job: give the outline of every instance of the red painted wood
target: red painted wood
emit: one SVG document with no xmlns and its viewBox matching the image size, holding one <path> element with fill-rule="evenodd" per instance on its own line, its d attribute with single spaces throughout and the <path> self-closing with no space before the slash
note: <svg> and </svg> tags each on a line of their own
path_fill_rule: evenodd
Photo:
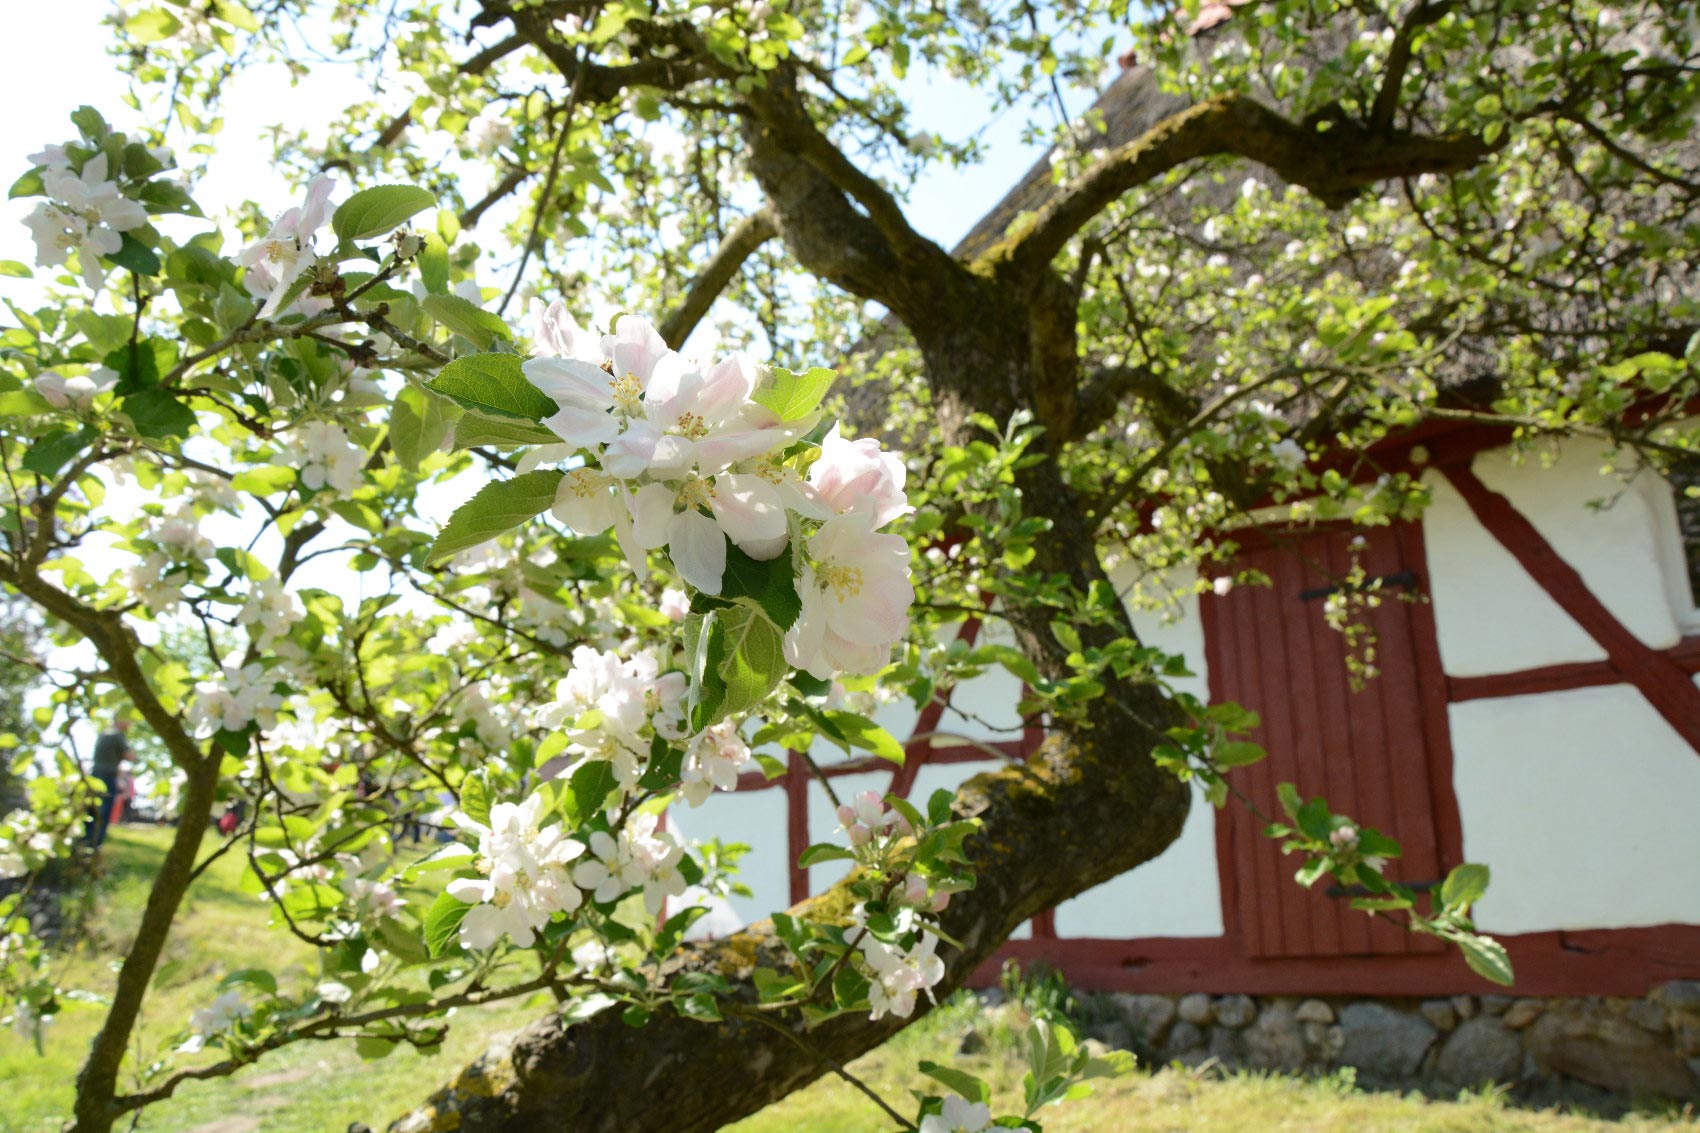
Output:
<svg viewBox="0 0 1700 1133">
<path fill-rule="evenodd" d="M 1514 672 L 1467 677 L 1449 678 L 1447 682 L 1449 698 L 1454 702 L 1542 693 L 1624 683 L 1625 677 L 1609 661 L 1581 662 L 1539 667 Z M 1700 673 L 1700 636 L 1690 636 L 1669 649 L 1658 651 L 1687 674 Z"/>
<path fill-rule="evenodd" d="M 1682 665 L 1662 651 L 1646 645 L 1622 624 L 1589 588 L 1577 570 L 1562 558 L 1533 525 L 1505 496 L 1488 488 L 1468 467 L 1446 468 L 1446 476 L 1482 524 L 1512 554 L 1535 581 L 1606 651 L 1610 664 L 1641 692 L 1686 743 L 1700 753 L 1700 691 Z"/>
<path fill-rule="evenodd" d="M 971 986 L 996 986 L 1002 963 L 1010 958 L 1026 965 L 1040 960 L 1064 973 L 1075 986 L 1090 990 L 1184 994 L 1436 996 L 1464 993 L 1557 996 L 1586 995 L 1641 996 L 1666 980 L 1700 978 L 1700 926 L 1665 925 L 1646 928 L 1533 933 L 1498 937 L 1511 956 L 1518 980 L 1512 989 L 1501 988 L 1473 975 L 1455 950 L 1390 957 L 1361 956 L 1260 959 L 1244 957 L 1229 938 L 1151 938 L 1132 940 L 1071 939 L 1010 941 L 970 979 Z"/>
<path fill-rule="evenodd" d="M 1423 692 L 1420 697 L 1432 809 L 1435 824 L 1438 867 L 1441 876 L 1464 862 L 1461 816 L 1454 787 L 1453 754 L 1447 706 L 1446 680 L 1439 648 L 1433 604 L 1425 592 L 1423 601 L 1408 606 L 1417 683 Z M 1424 529 L 1420 523 L 1402 523 L 1393 528 L 1402 551 L 1402 561 L 1426 580 L 1429 576 Z"/>
<path fill-rule="evenodd" d="M 1436 658 L 1423 658 L 1423 632 L 1414 624 L 1417 605 L 1391 590 L 1377 608 L 1361 615 L 1376 633 L 1378 675 L 1356 694 L 1349 687 L 1344 638 L 1326 624 L 1323 601 L 1301 601 L 1300 592 L 1339 580 L 1353 557 L 1347 540 L 1362 537 L 1361 564 L 1372 576 L 1424 570 L 1420 543 L 1390 527 L 1360 533 L 1331 528 L 1276 536 L 1243 549 L 1235 566 L 1265 573 L 1273 585 L 1240 587 L 1202 600 L 1213 699 L 1237 701 L 1262 714 L 1262 724 L 1253 737 L 1271 752 L 1268 761 L 1232 772 L 1230 779 L 1266 816 L 1279 815 L 1275 783 L 1292 781 L 1305 797 L 1323 796 L 1333 808 L 1400 841 L 1405 855 L 1387 866 L 1388 875 L 1403 881 L 1433 881 L 1443 875 L 1442 830 L 1448 843 L 1459 840 L 1445 731 L 1431 735 L 1431 723 L 1444 713 L 1444 686 L 1424 678 Z M 1307 892 L 1292 880 L 1300 859 L 1282 855 L 1278 843 L 1262 834 L 1265 819 L 1231 803 L 1217 826 L 1226 913 L 1236 944 L 1248 960 L 1356 955 L 1403 955 L 1432 953 L 1440 944 L 1354 911 L 1317 888 Z M 1443 775 L 1431 765 L 1443 756 Z"/>
<path fill-rule="evenodd" d="M 810 894 L 808 870 L 798 864 L 799 857 L 810 843 L 808 812 L 809 773 L 803 757 L 798 752 L 790 752 L 788 759 L 788 770 L 782 781 L 786 792 L 787 810 L 787 840 L 789 851 L 789 897 L 793 905 L 806 899 Z"/>
</svg>

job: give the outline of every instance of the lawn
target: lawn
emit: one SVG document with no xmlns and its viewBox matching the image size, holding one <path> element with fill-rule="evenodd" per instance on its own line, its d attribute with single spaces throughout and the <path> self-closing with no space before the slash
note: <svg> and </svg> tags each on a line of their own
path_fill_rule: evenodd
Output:
<svg viewBox="0 0 1700 1133">
<path fill-rule="evenodd" d="M 1700 1130 L 1700 1120 L 1678 1115 L 1638 1114 L 1617 1122 L 1574 1114 L 1519 1109 L 1488 1093 L 1447 1101 L 1360 1091 L 1346 1078 L 1310 1080 L 1165 1069 L 1101 1087 L 1096 1095 L 1043 1115 L 1048 1129 L 1061 1133 L 1367 1133 L 1673 1133 Z M 176 1097 L 148 1111 L 138 1128 L 159 1133 L 327 1133 L 361 1120 L 379 1129 L 479 1049 L 490 1034 L 516 1028 L 542 1010 L 541 1004 L 510 1004 L 459 1013 L 443 1051 L 430 1057 L 404 1049 L 377 1063 L 363 1063 L 346 1044 L 304 1044 L 272 1054 L 233 1080 L 189 1084 Z M 240 862 L 223 859 L 198 882 L 171 943 L 142 1027 L 141 1057 L 155 1057 L 223 976 L 265 955 L 289 983 L 307 982 L 318 974 L 313 950 L 269 926 L 237 883 Z M 994 1082 L 1007 1097 L 1019 1090 L 1019 1074 L 1006 1032 L 987 1021 L 974 1001 L 962 999 L 950 1003 L 853 1067 L 900 1110 L 908 1108 L 916 1059 L 950 1060 Z M 44 1133 L 56 1129 L 69 1107 L 75 1071 L 99 1020 L 98 1009 L 71 1004 L 50 1027 L 43 1056 L 11 1033 L 0 1034 L 0 1133 Z M 65 985 L 107 989 L 113 962 L 137 922 L 167 831 L 133 827 L 114 830 L 86 932 L 68 946 Z M 825 1080 L 731 1128 L 737 1133 L 890 1133 L 875 1107 L 843 1083 Z M 960 1058 L 955 1053 L 971 1028 L 988 1040 L 980 1053 Z"/>
</svg>

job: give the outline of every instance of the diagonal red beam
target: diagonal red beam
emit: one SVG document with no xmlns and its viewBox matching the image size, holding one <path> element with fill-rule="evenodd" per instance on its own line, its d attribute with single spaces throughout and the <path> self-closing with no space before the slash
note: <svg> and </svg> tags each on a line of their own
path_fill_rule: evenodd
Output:
<svg viewBox="0 0 1700 1133">
<path fill-rule="evenodd" d="M 1537 583 L 1604 649 L 1612 667 L 1637 689 L 1688 744 L 1700 753 L 1700 688 L 1671 654 L 1648 646 L 1627 629 L 1593 593 L 1577 570 L 1563 559 L 1526 516 L 1503 495 L 1490 489 L 1467 465 L 1446 468 L 1443 472 L 1481 523 L 1510 552 Z"/>
</svg>

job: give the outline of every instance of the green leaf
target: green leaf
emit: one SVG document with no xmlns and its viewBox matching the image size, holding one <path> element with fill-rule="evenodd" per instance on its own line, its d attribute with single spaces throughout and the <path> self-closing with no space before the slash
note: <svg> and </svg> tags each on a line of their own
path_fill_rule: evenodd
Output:
<svg viewBox="0 0 1700 1133">
<path fill-rule="evenodd" d="M 469 775 L 462 781 L 459 792 L 459 804 L 462 811 L 475 822 L 485 826 L 489 824 L 491 802 L 489 788 L 482 773 L 474 773 Z"/>
<path fill-rule="evenodd" d="M 788 668 L 783 655 L 782 634 L 764 614 L 750 607 L 741 605 L 700 615 L 700 630 L 687 654 L 692 660 L 692 689 L 691 722 L 694 729 L 699 731 L 728 716 L 758 706 L 786 675 Z"/>
<path fill-rule="evenodd" d="M 1266 758 L 1267 753 L 1259 744 L 1243 741 L 1225 741 L 1216 746 L 1213 753 L 1214 762 L 1221 768 L 1230 768 L 1254 764 Z"/>
<path fill-rule="evenodd" d="M 794 421 L 806 416 L 817 408 L 836 377 L 833 371 L 819 367 L 812 368 L 800 374 L 774 366 L 764 373 L 751 399 L 770 409 L 784 422 Z"/>
<path fill-rule="evenodd" d="M 405 468 L 416 469 L 428 457 L 438 451 L 449 433 L 458 410 L 442 398 L 411 385 L 403 388 L 398 395 L 391 413 L 390 426 L 391 447 Z"/>
<path fill-rule="evenodd" d="M 431 294 L 426 296 L 421 305 L 430 316 L 452 332 L 463 336 L 481 350 L 488 350 L 496 339 L 511 341 L 511 332 L 505 322 L 496 314 L 484 310 L 460 296 L 449 294 Z"/>
<path fill-rule="evenodd" d="M 137 432 L 145 438 L 156 439 L 178 436 L 186 436 L 196 423 L 195 414 L 186 406 L 164 389 L 144 389 L 125 398 L 119 407 L 130 419 Z"/>
<path fill-rule="evenodd" d="M 163 267 L 157 253 L 130 234 L 129 232 L 121 233 L 121 247 L 115 252 L 101 258 L 107 262 L 127 269 L 138 275 L 149 276 L 158 275 Z"/>
<path fill-rule="evenodd" d="M 448 249 L 442 237 L 434 232 L 423 232 L 424 246 L 417 260 L 421 280 L 427 291 L 433 295 L 442 295 L 448 293 L 449 275 L 449 260 Z"/>
<path fill-rule="evenodd" d="M 982 1103 L 988 1102 L 990 1095 L 990 1088 L 988 1083 L 970 1074 L 926 1060 L 917 1063 L 917 1068 L 923 1073 L 940 1082 L 948 1088 L 968 1101 Z"/>
<path fill-rule="evenodd" d="M 24 469 L 46 478 L 55 477 L 61 468 L 89 446 L 99 433 L 88 426 L 75 432 L 61 429 L 45 434 L 32 445 L 20 464 Z"/>
<path fill-rule="evenodd" d="M 801 612 L 801 602 L 796 590 L 792 561 L 792 550 L 789 543 L 778 557 L 765 561 L 753 559 L 728 539 L 726 564 L 720 598 L 727 600 L 746 598 L 754 601 L 781 631 L 789 630 Z"/>
<path fill-rule="evenodd" d="M 854 854 L 846 848 L 830 843 L 817 843 L 807 847 L 798 858 L 798 867 L 807 868 L 820 863 L 843 860 L 854 860 Z"/>
<path fill-rule="evenodd" d="M 866 717 L 840 710 L 825 710 L 820 713 L 829 719 L 840 737 L 852 747 L 867 751 L 879 757 L 900 765 L 905 762 L 905 752 L 901 744 L 885 729 Z"/>
<path fill-rule="evenodd" d="M 1512 985 L 1514 978 L 1511 962 L 1505 948 L 1492 938 L 1471 933 L 1461 933 L 1455 940 L 1470 968 L 1479 975 L 1492 982 L 1506 986 Z"/>
<path fill-rule="evenodd" d="M 295 481 L 296 471 L 288 466 L 267 464 L 250 467 L 232 477 L 231 486 L 234 490 L 264 497 L 286 489 Z"/>
<path fill-rule="evenodd" d="M 356 192 L 336 210 L 332 218 L 332 229 L 340 241 L 349 242 L 387 234 L 409 218 L 436 203 L 435 195 L 420 187 L 403 185 L 383 185 Z"/>
<path fill-rule="evenodd" d="M 432 957 L 440 956 L 456 938 L 460 924 L 472 906 L 453 898 L 446 890 L 438 894 L 427 911 L 424 920 L 424 933 L 427 950 Z"/>
<path fill-rule="evenodd" d="M 9 260 L 0 260 L 0 276 L 16 278 L 30 278 L 33 274 L 30 268 L 21 262 Z"/>
<path fill-rule="evenodd" d="M 676 949 L 684 934 L 692 924 L 710 911 L 707 906 L 689 906 L 666 920 L 657 933 L 654 957 L 663 958 L 669 955 Z"/>
<path fill-rule="evenodd" d="M 459 450 L 475 447 L 491 447 L 507 449 L 533 445 L 562 443 L 561 438 L 544 426 L 510 417 L 491 417 L 475 411 L 465 411 L 455 424 L 454 447 Z"/>
<path fill-rule="evenodd" d="M 110 132 L 110 128 L 97 110 L 89 105 L 82 105 L 70 115 L 71 120 L 85 140 L 98 144 Z"/>
<path fill-rule="evenodd" d="M 519 418 L 533 422 L 554 414 L 558 408 L 554 401 L 535 388 L 524 376 L 521 357 L 512 354 L 487 353 L 460 357 L 449 363 L 427 386 L 434 391 L 448 397 L 469 409 L 498 417 Z"/>
<path fill-rule="evenodd" d="M 1446 878 L 1441 889 L 1441 902 L 1447 909 L 1465 912 L 1486 893 L 1490 880 L 1490 869 L 1486 865 L 1466 863 L 1452 869 Z"/>
<path fill-rule="evenodd" d="M 540 469 L 507 480 L 491 482 L 454 512 L 433 543 L 428 556 L 429 561 L 438 562 L 461 551 L 485 542 L 531 519 L 549 509 L 553 503 L 557 486 L 564 474 L 560 470 Z"/>
<path fill-rule="evenodd" d="M 563 802 L 563 807 L 569 826 L 577 827 L 600 812 L 608 796 L 618 785 L 611 763 L 605 760 L 591 760 L 582 765 L 570 776 Z"/>
<path fill-rule="evenodd" d="M 155 179 L 145 183 L 134 194 L 146 207 L 149 215 L 170 214 L 179 214 L 199 217 L 204 215 L 187 190 L 174 181 L 166 179 Z"/>
<path fill-rule="evenodd" d="M 8 192 L 8 199 L 40 195 L 45 191 L 40 168 L 36 168 L 28 171 L 12 184 Z"/>
</svg>

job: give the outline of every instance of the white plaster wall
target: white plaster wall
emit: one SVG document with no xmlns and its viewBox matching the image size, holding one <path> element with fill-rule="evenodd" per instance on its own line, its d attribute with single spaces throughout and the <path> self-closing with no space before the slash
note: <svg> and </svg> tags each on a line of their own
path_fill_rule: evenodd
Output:
<svg viewBox="0 0 1700 1133">
<path fill-rule="evenodd" d="M 1578 440 L 1559 445 L 1551 462 L 1532 455 L 1517 463 L 1507 448 L 1478 455 L 1473 469 L 1488 487 L 1506 496 L 1630 631 L 1655 649 L 1675 644 L 1691 614 L 1668 483 L 1646 471 L 1628 480 L 1602 473 L 1598 443 Z M 1450 676 L 1476 676 L 1564 663 L 1604 660 L 1605 652 L 1523 569 L 1511 554 L 1479 522 L 1443 477 L 1432 473 L 1425 478 L 1434 499 L 1423 520 L 1442 663 Z"/>
<path fill-rule="evenodd" d="M 1431 474 L 1424 478 L 1433 496 L 1423 518 L 1431 597 L 1442 664 L 1448 676 L 1471 676 L 1514 671 L 1560 663 L 1604 660 L 1605 652 L 1527 573 L 1510 553 L 1477 520 L 1462 499 L 1443 477 Z"/>
<path fill-rule="evenodd" d="M 1450 706 L 1455 775 L 1466 857 L 1493 869 L 1492 887 L 1477 909 L 1476 921 L 1486 931 L 1509 933 L 1563 929 L 1628 927 L 1670 923 L 1700 923 L 1700 759 L 1632 686 L 1618 685 L 1526 696 L 1477 700 Z"/>
<path fill-rule="evenodd" d="M 1667 482 L 1646 468 L 1627 478 L 1612 472 L 1604 475 L 1600 442 L 1577 439 L 1561 442 L 1551 463 L 1530 456 L 1518 464 L 1506 448 L 1483 453 L 1475 459 L 1475 471 L 1487 486 L 1507 496 L 1622 623 L 1650 646 L 1665 649 L 1680 638 L 1667 568 L 1672 564 L 1667 551 L 1677 543 L 1674 515 L 1663 508 L 1672 491 Z"/>
<path fill-rule="evenodd" d="M 715 792 L 697 809 L 681 803 L 669 810 L 668 825 L 688 843 L 718 838 L 725 843 L 741 843 L 751 847 L 742 860 L 738 878 L 752 890 L 752 897 L 732 897 L 729 901 L 738 924 L 747 924 L 789 907 L 789 871 L 785 791 L 776 788 L 756 791 Z"/>
<path fill-rule="evenodd" d="M 1055 927 L 1059 936 L 1121 939 L 1147 937 L 1217 937 L 1224 931 L 1215 842 L 1215 810 L 1196 792 L 1180 838 L 1154 860 L 1058 906 Z"/>
</svg>

